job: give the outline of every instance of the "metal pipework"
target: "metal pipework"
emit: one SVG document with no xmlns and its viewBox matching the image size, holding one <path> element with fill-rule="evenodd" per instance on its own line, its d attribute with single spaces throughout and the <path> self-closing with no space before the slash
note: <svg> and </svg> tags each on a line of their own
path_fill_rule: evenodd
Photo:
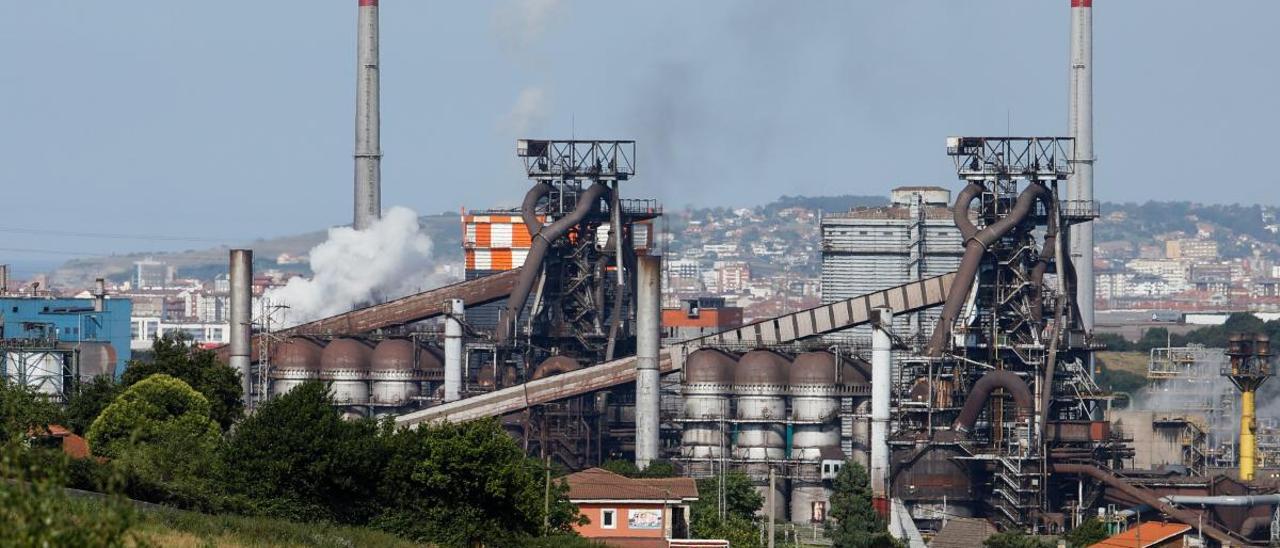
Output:
<svg viewBox="0 0 1280 548">
<path fill-rule="evenodd" d="M 877 308 L 872 310 L 871 321 L 873 330 L 872 339 L 871 387 L 872 391 L 871 408 L 870 478 L 872 490 L 873 502 L 881 516 L 887 515 L 888 507 L 890 466 L 887 439 L 890 414 L 890 391 L 892 364 L 892 340 L 888 329 L 892 326 L 893 310 L 888 308 Z"/>
<path fill-rule="evenodd" d="M 379 47 L 378 0 L 358 0 L 357 77 L 354 162 L 355 166 L 354 205 L 354 229 L 365 230 L 380 218 L 381 210 L 380 183 L 380 136 L 379 77 Z"/>
<path fill-rule="evenodd" d="M 553 188 L 551 184 L 543 181 L 534 185 L 526 194 L 523 200 L 521 208 L 522 218 L 531 237 L 536 236 L 542 228 L 542 223 L 538 218 L 536 212 L 536 208 L 539 201 L 550 192 Z"/>
<path fill-rule="evenodd" d="M 1041 182 L 1031 183 L 1018 197 L 1013 207 L 1006 216 L 968 237 L 966 243 L 966 248 L 953 285 L 947 295 L 942 312 L 926 349 L 926 355 L 933 357 L 940 356 L 952 331 L 953 325 L 968 295 L 987 249 L 990 245 L 1003 236 L 1029 215 L 1036 200 L 1049 191 Z M 958 227 L 963 231 L 973 229 L 967 218 L 968 202 L 978 195 L 967 188 L 961 194 L 955 206 Z M 961 211 L 965 212 L 963 223 L 959 221 Z"/>
<path fill-rule="evenodd" d="M 590 213 L 596 210 L 599 204 L 599 199 L 609 191 L 608 187 L 601 183 L 595 183 L 579 195 L 576 207 L 570 214 L 548 225 L 543 226 L 532 238 L 531 246 L 496 332 L 497 342 L 506 342 L 514 332 L 521 312 L 537 278 L 551 242 L 562 236 L 572 227 L 578 224 Z"/>
<path fill-rule="evenodd" d="M 661 298 L 661 256 L 637 256 L 636 271 L 637 278 L 636 309 L 637 334 L 636 347 L 636 438 L 635 465 L 642 470 L 659 457 L 659 365 Z"/>
<path fill-rule="evenodd" d="M 1255 390 L 1242 390 L 1241 399 L 1241 417 L 1239 443 L 1239 478 L 1243 481 L 1250 481 L 1254 480 L 1256 459 L 1255 411 Z"/>
<path fill-rule="evenodd" d="M 252 407 L 252 387 L 250 349 L 251 331 L 251 311 L 252 269 L 253 251 L 246 249 L 232 249 L 230 253 L 229 271 L 230 275 L 230 341 L 229 366 L 240 373 L 244 400 L 247 406 Z"/>
<path fill-rule="evenodd" d="M 1004 388 L 1014 399 L 1018 409 L 1017 416 L 1019 421 L 1025 420 L 1033 415 L 1034 398 L 1026 383 L 1017 375 L 1009 371 L 995 370 L 986 373 L 971 388 L 959 415 L 952 425 L 953 430 L 966 433 L 972 429 L 991 394 L 997 388 Z"/>
<path fill-rule="evenodd" d="M 94 298 L 94 305 L 93 303 L 94 312 L 104 312 L 106 307 L 105 301 L 106 295 L 105 280 L 102 278 L 96 278 L 95 283 L 94 290 L 92 294 Z"/>
<path fill-rule="evenodd" d="M 1280 504 L 1280 494 L 1268 494 L 1264 495 L 1241 495 L 1207 496 L 1175 495 L 1162 497 L 1160 500 L 1165 503 L 1186 506 L 1216 506 L 1249 507 Z"/>
<path fill-rule="evenodd" d="M 463 326 L 462 321 L 465 312 L 464 303 L 461 299 L 449 299 L 446 304 L 447 312 L 445 323 L 445 360 L 444 383 L 444 402 L 451 402 L 461 398 L 462 373 Z"/>
<path fill-rule="evenodd" d="M 1071 0 L 1071 45 L 1069 127 L 1069 134 L 1075 141 L 1075 153 L 1073 174 L 1067 181 L 1067 197 L 1077 203 L 1090 203 L 1094 200 L 1093 183 L 1094 154 L 1093 139 L 1092 93 L 1092 0 Z M 1092 331 L 1094 320 L 1093 225 L 1091 220 L 1070 227 L 1071 254 L 1079 268 L 1077 298 L 1084 330 Z"/>
</svg>

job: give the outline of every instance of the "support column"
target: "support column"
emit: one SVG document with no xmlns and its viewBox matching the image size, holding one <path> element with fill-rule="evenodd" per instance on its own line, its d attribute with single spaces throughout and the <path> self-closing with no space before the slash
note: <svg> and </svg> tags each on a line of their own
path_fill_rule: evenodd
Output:
<svg viewBox="0 0 1280 548">
<path fill-rule="evenodd" d="M 635 462 L 638 468 L 643 469 L 659 457 L 659 357 L 661 301 L 661 257 L 642 255 L 637 257 L 636 330 L 637 336 L 636 349 L 636 439 Z"/>
<path fill-rule="evenodd" d="M 445 353 L 444 402 L 451 402 L 460 399 L 462 379 L 463 326 L 462 322 L 465 312 L 464 302 L 460 299 L 449 299 L 446 304 L 447 314 L 445 321 Z"/>
<path fill-rule="evenodd" d="M 250 352 L 251 346 L 252 267 L 253 251 L 246 249 L 232 249 L 230 253 L 229 273 L 230 277 L 230 337 L 229 366 L 240 373 L 244 400 L 246 407 L 252 408 L 252 378 Z"/>
<path fill-rule="evenodd" d="M 881 516 L 889 516 L 889 457 L 887 439 L 890 414 L 890 392 L 892 364 L 892 341 L 889 331 L 892 325 L 893 311 L 888 308 L 877 308 L 872 311 L 871 320 L 873 330 L 872 347 L 872 376 L 870 468 L 869 472 L 874 506 Z"/>
</svg>

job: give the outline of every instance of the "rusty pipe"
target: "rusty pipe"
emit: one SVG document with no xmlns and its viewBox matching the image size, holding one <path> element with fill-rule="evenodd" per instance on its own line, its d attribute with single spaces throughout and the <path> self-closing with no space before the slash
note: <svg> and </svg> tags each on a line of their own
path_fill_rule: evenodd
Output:
<svg viewBox="0 0 1280 548">
<path fill-rule="evenodd" d="M 976 182 L 970 182 L 959 194 L 953 210 L 954 222 L 959 229 L 964 240 L 968 240 L 977 234 L 978 230 L 969 217 L 971 202 L 985 191 L 985 187 L 981 184 Z"/>
<path fill-rule="evenodd" d="M 1239 544 L 1239 539 L 1220 529 L 1216 525 L 1204 524 L 1197 513 L 1177 508 L 1161 500 L 1156 494 L 1128 483 L 1119 477 L 1094 465 L 1084 464 L 1052 463 L 1052 471 L 1057 474 L 1071 474 L 1088 476 L 1122 492 L 1129 498 L 1142 502 L 1184 524 L 1200 529 L 1203 534 L 1224 545 L 1232 545 Z"/>
<path fill-rule="evenodd" d="M 1026 383 L 1013 372 L 1001 370 L 992 370 L 983 375 L 970 391 L 959 415 L 952 425 L 953 430 L 966 433 L 971 430 L 993 391 L 997 388 L 1003 388 L 1013 397 L 1018 408 L 1018 419 L 1029 417 L 1033 414 L 1033 397 Z"/>
<path fill-rule="evenodd" d="M 600 198 L 610 191 L 608 187 L 600 183 L 595 183 L 579 195 L 575 209 L 564 217 L 544 226 L 533 236 L 531 246 L 523 267 L 508 300 L 504 315 L 499 323 L 496 338 L 500 343 L 508 340 L 514 331 L 519 319 L 520 314 L 536 280 L 541 272 L 541 267 L 551 242 L 563 236 L 569 229 L 578 224 L 589 214 L 598 208 Z"/>
<path fill-rule="evenodd" d="M 542 181 L 532 187 L 526 194 L 521 206 L 521 212 L 522 218 L 531 237 L 536 235 L 542 228 L 542 221 L 539 220 L 536 213 L 536 208 L 539 201 L 553 189 L 552 184 Z"/>
<path fill-rule="evenodd" d="M 954 282 L 946 298 L 942 312 L 925 353 L 933 357 L 940 356 L 954 324 L 974 282 L 983 257 L 988 247 L 1025 219 L 1030 212 L 1035 201 L 1049 190 L 1041 183 L 1033 183 L 1019 195 L 1012 210 L 1003 218 L 979 231 L 966 241 L 966 248 Z M 968 202 L 957 201 L 956 209 L 967 209 Z"/>
</svg>

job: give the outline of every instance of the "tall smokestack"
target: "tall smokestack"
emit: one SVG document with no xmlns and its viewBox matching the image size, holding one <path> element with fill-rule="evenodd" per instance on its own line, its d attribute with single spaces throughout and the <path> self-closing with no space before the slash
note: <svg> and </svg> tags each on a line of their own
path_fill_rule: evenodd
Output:
<svg viewBox="0 0 1280 548">
<path fill-rule="evenodd" d="M 1075 151 L 1074 172 L 1068 181 L 1067 190 L 1068 199 L 1090 205 L 1094 199 L 1093 184 L 1094 151 L 1093 144 L 1092 96 L 1092 0 L 1071 0 L 1072 16 L 1070 46 L 1071 51 L 1069 125 L 1070 136 L 1075 139 Z M 1078 289 L 1077 298 L 1085 329 L 1091 331 L 1094 324 L 1094 302 L 1095 298 L 1093 265 L 1094 243 L 1092 220 L 1071 226 L 1070 237 L 1071 255 L 1078 274 Z"/>
<path fill-rule="evenodd" d="M 367 228 L 380 217 L 381 209 L 380 186 L 380 153 L 379 62 L 378 0 L 358 0 L 358 40 L 357 95 L 355 135 L 355 148 L 354 227 L 358 230 Z"/>
<path fill-rule="evenodd" d="M 890 415 L 890 388 L 892 373 L 892 340 L 889 331 L 892 325 L 893 311 L 888 308 L 876 308 L 872 310 L 871 321 L 873 331 L 872 340 L 871 418 L 870 477 L 873 504 L 877 512 L 883 517 L 889 515 L 890 484 L 890 461 L 887 440 Z"/>
<path fill-rule="evenodd" d="M 251 390 L 252 386 L 250 353 L 251 323 L 252 250 L 242 249 L 232 249 L 230 253 L 230 337 L 229 366 L 241 374 L 243 395 L 246 406 L 251 406 Z"/>
<path fill-rule="evenodd" d="M 661 256 L 639 255 L 636 264 L 637 285 L 636 296 L 636 403 L 635 412 L 636 434 L 635 465 L 642 470 L 659 458 L 660 440 L 659 348 L 660 344 L 661 290 Z"/>
<path fill-rule="evenodd" d="M 459 299 L 450 299 L 446 301 L 445 336 L 444 402 L 451 402 L 461 398 L 461 393 L 463 370 L 463 343 L 464 327 L 462 323 L 465 312 L 464 300 Z"/>
</svg>

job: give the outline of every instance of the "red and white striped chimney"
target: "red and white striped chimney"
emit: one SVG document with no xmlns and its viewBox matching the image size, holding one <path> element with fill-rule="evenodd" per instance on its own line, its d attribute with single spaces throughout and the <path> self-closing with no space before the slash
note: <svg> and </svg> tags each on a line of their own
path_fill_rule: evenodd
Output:
<svg viewBox="0 0 1280 548">
<path fill-rule="evenodd" d="M 1067 183 L 1067 199 L 1087 203 L 1094 200 L 1093 183 L 1094 154 L 1093 139 L 1092 91 L 1092 0 L 1071 0 L 1069 123 L 1069 133 L 1075 140 L 1074 172 Z M 1078 274 L 1077 299 L 1086 331 L 1091 331 L 1094 324 L 1094 302 L 1095 298 L 1093 260 L 1094 252 L 1093 223 L 1089 221 L 1071 226 L 1070 254 Z"/>
<path fill-rule="evenodd" d="M 380 185 L 380 164 L 379 53 L 378 0 L 358 0 L 358 37 L 357 96 L 355 130 L 355 163 L 354 214 L 353 226 L 357 229 L 365 229 L 381 216 Z"/>
</svg>

